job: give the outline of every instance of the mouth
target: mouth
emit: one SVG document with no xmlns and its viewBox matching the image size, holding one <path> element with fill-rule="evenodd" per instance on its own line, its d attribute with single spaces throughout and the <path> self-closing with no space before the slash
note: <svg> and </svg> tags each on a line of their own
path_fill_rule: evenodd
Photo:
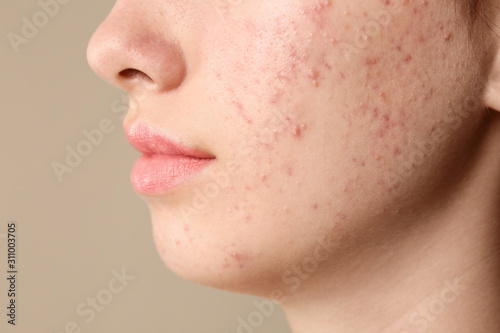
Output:
<svg viewBox="0 0 500 333">
<path fill-rule="evenodd" d="M 156 195 L 168 192 L 186 182 L 191 178 L 202 171 L 215 157 L 208 153 L 194 148 L 187 147 L 179 143 L 172 141 L 143 123 L 137 123 L 124 130 L 128 140 L 134 148 L 143 154 L 135 163 L 132 169 L 131 176 L 131 182 L 135 191 L 141 194 L 150 195 Z"/>
</svg>

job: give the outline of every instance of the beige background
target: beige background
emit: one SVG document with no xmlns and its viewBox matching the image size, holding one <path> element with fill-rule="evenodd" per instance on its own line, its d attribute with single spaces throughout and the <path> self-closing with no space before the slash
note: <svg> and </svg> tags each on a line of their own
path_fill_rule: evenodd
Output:
<svg viewBox="0 0 500 333">
<path fill-rule="evenodd" d="M 203 332 L 237 333 L 238 317 L 247 318 L 255 311 L 254 298 L 203 287 L 176 277 L 161 262 L 154 246 L 147 206 L 132 190 L 129 181 L 129 172 L 137 154 L 125 140 L 119 116 L 112 112 L 111 104 L 123 94 L 99 79 L 88 67 L 85 55 L 87 42 L 96 28 L 113 6 L 113 0 L 71 0 L 59 9 L 28 43 L 19 47 L 20 51 L 16 54 L 6 36 L 10 32 L 21 34 L 23 16 L 32 21 L 33 15 L 41 10 L 37 0 L 3 0 L 0 13 L 2 30 L 1 49 L 1 96 L 2 114 L 1 126 L 0 266 L 2 279 L 0 283 L 1 332 L 61 333 L 68 322 L 75 321 L 83 332 Z M 104 118 L 110 119 L 115 127 L 81 164 L 59 182 L 51 166 L 54 161 L 64 163 L 67 146 L 75 147 L 84 137 L 81 131 L 95 129 Z M 7 326 L 6 240 L 5 235 L 8 221 L 18 221 L 18 314 L 16 327 Z M 119 293 L 87 324 L 88 316 L 77 315 L 76 308 L 89 297 L 104 296 L 115 270 L 123 270 L 136 277 Z M 281 311 L 277 309 L 264 323 L 251 331 L 243 330 L 239 332 L 290 332 Z"/>
</svg>

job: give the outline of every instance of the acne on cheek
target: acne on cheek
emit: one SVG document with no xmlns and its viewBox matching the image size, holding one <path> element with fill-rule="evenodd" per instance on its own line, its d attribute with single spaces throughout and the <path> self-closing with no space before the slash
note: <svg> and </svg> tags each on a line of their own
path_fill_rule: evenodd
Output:
<svg viewBox="0 0 500 333">
<path fill-rule="evenodd" d="M 321 14 L 332 5 L 330 0 L 311 1 L 307 6 L 293 9 L 297 12 L 293 15 L 279 12 L 279 6 L 274 8 L 272 4 L 268 5 L 276 12 L 249 19 L 244 22 L 234 23 L 242 33 L 231 38 L 231 45 L 219 48 L 226 54 L 216 57 L 225 60 L 222 68 L 220 62 L 211 66 L 213 68 L 220 68 L 215 77 L 222 86 L 225 102 L 230 105 L 239 118 L 248 126 L 256 129 L 259 137 L 258 128 L 264 128 L 277 137 L 286 134 L 299 139 L 306 131 L 308 124 L 300 121 L 300 115 L 305 112 L 306 108 L 294 103 L 293 89 L 297 83 L 307 81 L 310 86 L 319 87 L 321 78 L 320 69 L 309 65 L 310 59 L 308 48 L 311 44 L 312 34 L 302 32 L 305 21 L 309 22 L 312 17 L 319 17 L 319 25 L 326 25 L 326 16 Z M 269 136 L 267 132 L 261 136 Z"/>
</svg>

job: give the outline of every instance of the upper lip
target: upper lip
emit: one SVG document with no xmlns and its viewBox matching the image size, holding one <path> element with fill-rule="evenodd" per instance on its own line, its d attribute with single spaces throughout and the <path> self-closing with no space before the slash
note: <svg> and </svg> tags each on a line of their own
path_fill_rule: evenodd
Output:
<svg viewBox="0 0 500 333">
<path fill-rule="evenodd" d="M 146 124 L 142 123 L 136 123 L 124 130 L 128 140 L 135 149 L 146 155 L 167 155 L 188 156 L 200 159 L 213 159 L 214 156 L 206 152 L 193 148 L 185 146 L 179 143 L 176 143 L 156 131 Z"/>
</svg>

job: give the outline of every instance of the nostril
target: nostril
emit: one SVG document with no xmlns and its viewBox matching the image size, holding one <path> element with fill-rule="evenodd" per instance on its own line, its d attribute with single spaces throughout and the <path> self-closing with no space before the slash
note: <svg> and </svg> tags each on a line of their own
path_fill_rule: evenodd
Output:
<svg viewBox="0 0 500 333">
<path fill-rule="evenodd" d="M 144 81 L 149 83 L 153 83 L 153 81 L 150 76 L 143 72 L 135 69 L 129 68 L 128 69 L 122 70 L 119 74 L 120 77 L 127 80 L 137 80 Z"/>
</svg>

